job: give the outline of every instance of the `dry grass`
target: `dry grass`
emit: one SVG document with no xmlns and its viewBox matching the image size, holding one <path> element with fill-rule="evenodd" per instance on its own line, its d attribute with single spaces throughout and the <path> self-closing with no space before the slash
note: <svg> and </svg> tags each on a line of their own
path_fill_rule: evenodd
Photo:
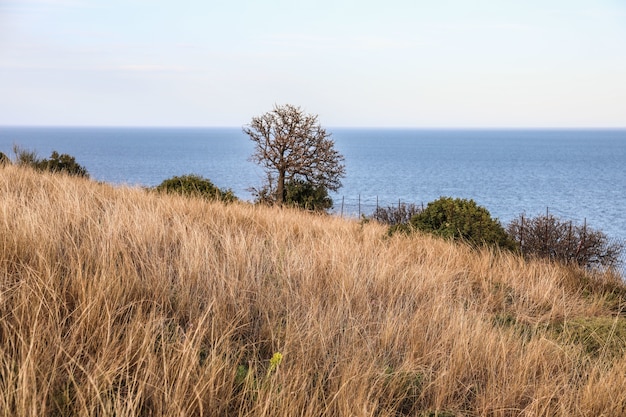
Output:
<svg viewBox="0 0 626 417">
<path fill-rule="evenodd" d="M 424 236 L 386 238 L 381 225 L 240 204 L 228 205 L 154 194 L 57 175 L 41 174 L 10 166 L 0 169 L 0 416 L 435 416 L 613 416 L 626 414 L 626 365 L 624 320 L 621 315 L 626 289 L 615 276 L 590 277 L 579 272 L 539 263 L 526 263 L 513 255 L 473 250 Z M 270 369 L 270 358 L 279 351 L 284 357 L 276 369 Z M 586 330 L 596 350 L 586 348 Z"/>
</svg>

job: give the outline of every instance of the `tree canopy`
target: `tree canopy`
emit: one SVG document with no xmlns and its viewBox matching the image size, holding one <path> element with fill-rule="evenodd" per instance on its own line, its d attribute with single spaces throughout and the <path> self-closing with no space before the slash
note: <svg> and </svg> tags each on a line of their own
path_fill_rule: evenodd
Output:
<svg viewBox="0 0 626 417">
<path fill-rule="evenodd" d="M 244 126 L 243 130 L 255 144 L 255 149 L 250 159 L 264 169 L 267 176 L 266 182 L 260 190 L 255 190 L 259 196 L 269 197 L 274 203 L 281 204 L 286 201 L 287 188 L 286 183 L 294 181 L 308 184 L 315 189 L 322 188 L 335 191 L 341 187 L 341 178 L 345 176 L 344 158 L 334 147 L 334 142 L 327 131 L 319 124 L 317 115 L 307 114 L 299 107 L 287 104 L 282 106 L 276 105 L 273 110 L 252 119 L 249 125 Z"/>
</svg>

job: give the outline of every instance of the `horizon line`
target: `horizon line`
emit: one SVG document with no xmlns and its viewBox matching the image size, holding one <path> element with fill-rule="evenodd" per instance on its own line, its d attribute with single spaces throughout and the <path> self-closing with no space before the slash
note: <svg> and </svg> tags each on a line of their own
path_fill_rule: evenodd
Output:
<svg viewBox="0 0 626 417">
<path fill-rule="evenodd" d="M 330 125 L 328 126 L 321 126 L 327 130 L 334 129 L 377 130 L 626 130 L 626 125 L 622 126 L 409 126 L 377 125 Z M 118 125 L 78 124 L 74 125 L 66 124 L 18 124 L 14 125 L 6 124 L 0 124 L 0 128 L 67 128 L 114 129 L 242 129 L 246 124 L 240 126 L 234 125 Z"/>
</svg>

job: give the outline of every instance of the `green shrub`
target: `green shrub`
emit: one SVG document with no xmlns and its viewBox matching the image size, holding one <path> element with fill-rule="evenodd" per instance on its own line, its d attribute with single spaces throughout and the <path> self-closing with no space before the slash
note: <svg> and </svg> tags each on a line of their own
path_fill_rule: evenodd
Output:
<svg viewBox="0 0 626 417">
<path fill-rule="evenodd" d="M 11 161 L 7 155 L 2 152 L 0 152 L 0 167 L 6 165 L 11 164 Z"/>
<path fill-rule="evenodd" d="M 231 189 L 226 190 L 217 188 L 210 180 L 198 175 L 190 174 L 191 175 L 175 176 L 165 180 L 160 184 L 154 188 L 158 192 L 173 193 L 188 196 L 204 198 L 210 200 L 217 200 L 225 202 L 232 202 L 237 199 Z"/>
<path fill-rule="evenodd" d="M 286 195 L 285 200 L 286 204 L 306 210 L 317 211 L 325 211 L 331 208 L 333 204 L 332 200 L 328 195 L 327 188 L 320 186 L 315 186 L 312 184 L 302 180 L 292 180 L 286 183 Z"/>
<path fill-rule="evenodd" d="M 53 151 L 49 159 L 40 159 L 35 151 L 23 149 L 16 145 L 13 149 L 15 154 L 15 163 L 22 166 L 29 166 L 40 171 L 57 172 L 61 172 L 69 175 L 85 177 L 89 177 L 88 170 L 76 162 L 75 157 L 67 154 L 60 154 L 56 151 Z"/>
<path fill-rule="evenodd" d="M 415 229 L 431 233 L 446 238 L 463 241 L 473 245 L 482 246 L 482 245 L 495 246 L 507 249 L 515 249 L 515 243 L 508 235 L 497 219 L 493 219 L 487 209 L 476 204 L 473 200 L 446 197 L 442 197 L 426 205 L 425 209 L 411 218 L 410 226 Z"/>
<path fill-rule="evenodd" d="M 44 159 L 38 163 L 38 168 L 45 171 L 56 172 L 62 172 L 71 175 L 84 177 L 88 177 L 89 175 L 87 171 L 84 167 L 77 163 L 74 157 L 67 154 L 59 154 L 57 151 L 53 151 L 49 159 Z"/>
<path fill-rule="evenodd" d="M 284 204 L 288 206 L 306 210 L 322 212 L 332 208 L 333 202 L 329 196 L 326 188 L 322 186 L 316 186 L 311 183 L 301 179 L 293 179 L 285 182 L 285 187 Z M 278 200 L 272 187 L 272 179 L 269 179 L 270 184 L 259 189 L 251 188 L 255 197 L 255 202 L 259 204 L 272 205 L 277 204 Z"/>
</svg>

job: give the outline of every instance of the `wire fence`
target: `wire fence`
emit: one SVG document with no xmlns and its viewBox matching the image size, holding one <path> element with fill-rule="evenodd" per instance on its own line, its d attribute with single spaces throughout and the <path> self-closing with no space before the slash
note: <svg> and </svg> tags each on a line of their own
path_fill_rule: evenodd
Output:
<svg viewBox="0 0 626 417">
<path fill-rule="evenodd" d="M 582 225 L 577 225 L 570 221 L 564 221 L 553 216 L 548 207 L 545 214 L 534 218 L 527 218 L 523 215 L 506 225 L 509 233 L 518 244 L 522 255 L 535 255 L 552 260 L 573 263 L 592 269 L 614 268 L 626 281 L 626 239 L 607 235 L 600 231 L 589 228 L 584 220 Z M 335 200 L 333 213 L 342 217 L 359 219 L 364 216 L 391 224 L 405 222 L 414 214 L 425 209 L 424 202 L 416 203 L 399 200 L 381 199 L 377 196 L 371 197 L 357 196 L 352 198 L 344 196 Z"/>
<path fill-rule="evenodd" d="M 385 199 L 380 201 L 378 196 L 363 196 L 359 195 L 355 197 L 348 197 L 342 196 L 340 200 L 335 198 L 333 212 L 343 217 L 361 218 L 362 215 L 368 216 L 370 215 L 380 208 L 397 206 L 398 207 L 404 204 L 409 204 L 410 202 L 400 200 L 402 199 L 394 200 Z M 423 202 L 418 205 L 423 208 L 424 204 Z"/>
</svg>

